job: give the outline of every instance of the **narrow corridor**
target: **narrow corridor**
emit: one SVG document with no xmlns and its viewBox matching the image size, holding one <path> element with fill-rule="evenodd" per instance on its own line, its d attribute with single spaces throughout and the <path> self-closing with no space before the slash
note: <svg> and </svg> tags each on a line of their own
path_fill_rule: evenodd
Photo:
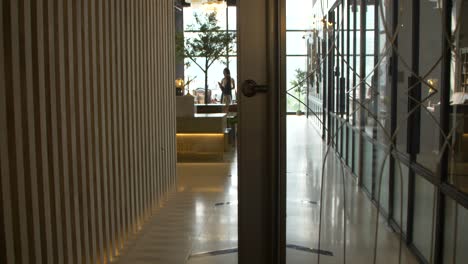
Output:
<svg viewBox="0 0 468 264">
<path fill-rule="evenodd" d="M 323 205 L 322 211 L 320 255 L 320 263 L 343 263 L 344 246 L 343 227 L 343 207 L 346 203 L 346 263 L 373 263 L 376 210 L 364 193 L 358 189 L 355 179 L 341 170 L 341 164 L 333 151 L 329 152 L 325 169 L 323 196 L 322 203 L 320 191 L 323 159 L 327 149 L 312 123 L 304 117 L 288 116 L 288 177 L 287 254 L 288 264 L 318 263 L 317 255 L 320 217 L 320 205 Z M 117 261 L 117 263 L 188 263 L 193 264 L 224 263 L 237 263 L 237 166 L 235 153 L 230 153 L 223 163 L 178 163 L 178 192 L 170 196 L 168 201 L 142 229 L 136 239 L 132 240 Z M 399 263 L 399 238 L 387 225 L 384 218 L 380 218 L 378 230 L 377 263 Z M 418 263 L 402 243 L 401 263 Z M 344 190 L 342 185 L 343 175 L 345 179 Z M 346 200 L 343 195 L 345 189 Z"/>
</svg>

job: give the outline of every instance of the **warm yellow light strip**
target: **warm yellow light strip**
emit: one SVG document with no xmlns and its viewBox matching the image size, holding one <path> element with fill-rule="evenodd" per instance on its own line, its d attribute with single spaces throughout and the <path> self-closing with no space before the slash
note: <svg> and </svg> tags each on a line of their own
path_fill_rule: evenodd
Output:
<svg viewBox="0 0 468 264">
<path fill-rule="evenodd" d="M 186 136 L 198 137 L 203 136 L 201 137 L 209 136 L 207 137 L 218 136 L 216 137 L 224 136 L 224 134 L 220 133 L 189 133 L 178 133 L 175 135 L 179 136 L 188 137 Z"/>
</svg>

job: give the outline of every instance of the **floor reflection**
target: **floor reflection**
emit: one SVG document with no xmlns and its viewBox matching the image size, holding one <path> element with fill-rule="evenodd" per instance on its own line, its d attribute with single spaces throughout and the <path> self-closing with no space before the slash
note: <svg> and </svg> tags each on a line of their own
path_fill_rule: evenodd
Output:
<svg viewBox="0 0 468 264">
<path fill-rule="evenodd" d="M 376 225 L 376 210 L 367 197 L 358 189 L 353 177 L 346 175 L 339 159 L 330 152 L 324 167 L 323 162 L 326 149 L 312 123 L 304 117 L 289 116 L 288 120 L 287 197 L 287 262 L 296 264 L 307 263 L 318 263 L 318 255 L 321 263 L 342 263 L 346 244 L 346 263 L 372 263 Z M 119 260 L 122 263 L 182 263 L 199 264 L 222 263 L 237 263 L 237 175 L 237 157 L 235 151 L 227 154 L 224 162 L 214 163 L 178 163 L 178 192 L 169 197 L 168 202 L 144 228 L 142 234 Z M 377 256 L 377 263 L 399 263 L 399 239 L 386 225 L 384 219 L 379 218 Z M 403 245 L 400 263 L 418 263 Z M 325 254 L 317 254 L 319 231 L 321 238 L 320 249 L 324 252 L 331 252 L 333 256 Z M 321 196 L 322 174 L 324 188 Z M 344 233 L 346 218 L 346 240 Z M 320 206 L 323 211 L 320 218 Z"/>
</svg>

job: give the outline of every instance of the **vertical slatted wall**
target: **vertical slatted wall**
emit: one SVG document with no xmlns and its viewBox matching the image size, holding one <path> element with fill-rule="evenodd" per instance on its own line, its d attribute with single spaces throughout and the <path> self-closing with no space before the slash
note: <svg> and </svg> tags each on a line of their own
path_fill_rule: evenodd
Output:
<svg viewBox="0 0 468 264">
<path fill-rule="evenodd" d="M 0 182 L 0 263 L 106 263 L 112 260 L 125 245 L 126 241 L 160 205 L 166 194 L 175 189 L 175 101 L 173 85 L 174 75 L 174 28 L 172 0 L 2 0 L 0 4 Z"/>
</svg>

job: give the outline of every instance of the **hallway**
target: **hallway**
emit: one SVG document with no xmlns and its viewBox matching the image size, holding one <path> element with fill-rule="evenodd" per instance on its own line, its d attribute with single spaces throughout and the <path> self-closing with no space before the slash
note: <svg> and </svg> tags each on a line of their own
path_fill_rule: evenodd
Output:
<svg viewBox="0 0 468 264">
<path fill-rule="evenodd" d="M 178 163 L 178 191 L 170 196 L 167 204 L 146 223 L 137 238 L 130 242 L 116 263 L 189 263 L 193 264 L 224 263 L 237 263 L 237 172 L 236 155 L 232 153 L 221 163 Z M 311 122 L 304 117 L 288 116 L 288 196 L 287 200 L 288 212 L 287 225 L 288 263 L 317 263 L 318 234 L 320 215 L 320 191 L 322 164 L 325 149 L 321 140 Z M 336 157 L 330 151 L 325 173 L 326 177 L 324 181 L 320 263 L 343 263 L 343 206 L 346 201 L 346 263 L 372 263 L 374 239 L 376 209 L 363 192 L 359 190 L 352 176 L 346 176 L 346 200 L 342 194 L 343 190 L 341 168 Z M 383 218 L 379 220 L 377 263 L 399 263 L 398 259 L 399 239 L 386 224 Z M 418 263 L 403 244 L 401 263 Z"/>
</svg>

